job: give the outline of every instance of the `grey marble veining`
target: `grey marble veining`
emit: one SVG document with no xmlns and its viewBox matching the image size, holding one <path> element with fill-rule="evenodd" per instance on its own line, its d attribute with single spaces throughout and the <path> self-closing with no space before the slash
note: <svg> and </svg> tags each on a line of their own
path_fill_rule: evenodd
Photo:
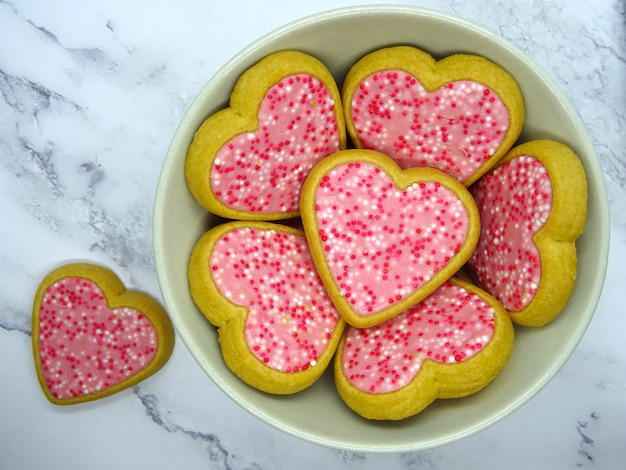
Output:
<svg viewBox="0 0 626 470">
<path fill-rule="evenodd" d="M 281 469 L 285 468 L 406 469 L 488 468 L 617 469 L 626 458 L 622 440 L 626 427 L 626 353 L 616 332 L 626 328 L 620 295 L 626 282 L 626 153 L 626 4 L 621 0 L 467 2 L 463 0 L 404 2 L 452 13 L 502 35 L 534 59 L 558 84 L 579 114 L 592 139 L 606 178 L 612 218 L 612 253 L 606 287 L 595 319 L 573 357 L 544 391 L 512 416 L 473 437 L 429 451 L 387 455 L 347 452 L 319 447 L 276 431 L 238 407 L 205 376 L 179 340 L 172 359 L 158 375 L 108 400 L 69 410 L 49 406 L 37 386 L 30 347 L 31 298 L 42 276 L 55 266 L 68 260 L 85 259 L 112 267 L 129 287 L 140 288 L 159 298 L 152 252 L 152 207 L 161 165 L 175 128 L 199 89 L 233 54 L 258 37 L 287 22 L 329 8 L 376 2 L 324 1 L 311 5 L 276 0 L 271 8 L 264 2 L 121 2 L 111 5 L 72 1 L 56 5 L 38 1 L 0 1 L 0 214 L 4 223 L 0 235 L 0 343 L 2 384 L 0 388 L 0 468 L 63 468 L 69 464 L 84 468 Z"/>
</svg>

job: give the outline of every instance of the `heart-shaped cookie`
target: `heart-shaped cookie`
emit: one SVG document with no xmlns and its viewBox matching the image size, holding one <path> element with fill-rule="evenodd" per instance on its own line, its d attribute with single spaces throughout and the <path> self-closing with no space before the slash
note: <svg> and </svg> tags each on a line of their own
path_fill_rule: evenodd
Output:
<svg viewBox="0 0 626 470">
<path fill-rule="evenodd" d="M 476 201 L 481 217 L 481 234 L 476 250 L 468 264 L 481 285 L 504 305 L 514 322 L 529 326 L 542 326 L 552 320 L 562 311 L 573 289 L 577 269 L 576 240 L 582 232 L 586 221 L 587 189 L 584 169 L 575 153 L 564 144 L 550 140 L 537 140 L 520 145 L 511 150 L 500 163 L 470 189 Z"/>
<path fill-rule="evenodd" d="M 246 383 L 269 393 L 286 394 L 297 392 L 307 387 L 320 377 L 329 364 L 345 325 L 326 293 L 313 264 L 303 232 L 295 228 L 264 222 L 248 222 L 238 221 L 223 224 L 208 231 L 195 245 L 189 264 L 188 274 L 192 298 L 200 310 L 218 330 L 223 357 L 228 367 Z"/>
<path fill-rule="evenodd" d="M 497 162 L 516 141 L 523 127 L 524 105 L 521 91 L 512 77 L 498 65 L 482 57 L 464 54 L 452 55 L 437 62 L 431 55 L 414 47 L 400 46 L 378 50 L 365 56 L 352 67 L 345 80 L 342 93 L 347 129 L 356 147 L 377 150 L 393 158 L 403 168 L 427 166 L 439 169 L 469 186 Z"/>
<path fill-rule="evenodd" d="M 138 383 L 158 371 L 169 360 L 174 344 L 174 331 L 168 316 L 159 303 L 143 293 L 126 289 L 117 276 L 109 269 L 86 263 L 74 263 L 62 266 L 49 273 L 42 281 L 34 297 L 32 323 L 32 341 L 36 370 L 40 384 L 48 400 L 57 405 L 67 405 L 93 400 L 111 395 Z"/>
<path fill-rule="evenodd" d="M 437 398 L 454 398 L 470 395 L 483 388 L 497 376 L 507 362 L 513 347 L 514 331 L 508 314 L 494 298 L 474 285 L 457 278 L 451 278 L 423 301 L 392 319 L 367 329 L 348 327 L 339 345 L 334 366 L 335 380 L 339 393 L 348 406 L 366 418 L 382 420 L 398 420 L 417 414 Z"/>
<path fill-rule="evenodd" d="M 350 324 L 359 327 L 372 326 L 400 313 L 424 298 L 460 269 L 470 256 L 477 242 L 479 232 L 478 213 L 473 199 L 467 189 L 455 179 L 438 170 L 430 168 L 411 168 L 403 170 L 390 158 L 378 152 L 354 149 L 339 152 L 325 159 L 313 168 L 303 187 L 301 202 L 301 216 L 314 261 L 329 294 L 343 318 Z"/>
<path fill-rule="evenodd" d="M 298 203 L 302 183 L 311 167 L 325 156 L 346 147 L 346 134 L 340 95 L 333 77 L 323 64 L 312 56 L 297 51 L 281 51 L 268 56 L 241 75 L 231 95 L 229 107 L 210 116 L 197 131 L 189 148 L 185 166 L 185 174 L 188 187 L 198 202 L 208 210 L 223 217 L 240 220 L 271 220 L 286 219 L 298 215 Z"/>
</svg>

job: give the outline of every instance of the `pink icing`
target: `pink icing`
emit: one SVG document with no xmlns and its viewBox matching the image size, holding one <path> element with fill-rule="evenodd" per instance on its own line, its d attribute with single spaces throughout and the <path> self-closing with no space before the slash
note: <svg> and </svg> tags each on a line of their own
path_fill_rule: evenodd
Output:
<svg viewBox="0 0 626 470">
<path fill-rule="evenodd" d="M 355 387 L 366 392 L 383 393 L 397 390 L 407 385 L 418 373 L 424 360 L 429 359 L 442 363 L 451 364 L 462 362 L 477 354 L 491 339 L 495 323 L 493 308 L 478 296 L 455 284 L 448 281 L 419 304 L 386 322 L 367 329 L 348 327 L 342 361 L 344 374 Z"/>
<path fill-rule="evenodd" d="M 546 169 L 540 161 L 530 156 L 520 156 L 487 173 L 471 189 L 481 215 L 481 233 L 477 247 L 469 262 L 485 289 L 500 301 L 508 310 L 519 311 L 528 305 L 536 293 L 541 277 L 541 263 L 540 254 L 533 240 L 533 236 L 543 227 L 550 214 L 552 206 L 552 189 L 550 179 Z"/>
<path fill-rule="evenodd" d="M 380 71 L 365 79 L 356 90 L 352 101 L 351 116 L 358 135 L 365 148 L 377 150 L 394 158 L 401 167 L 430 166 L 441 170 L 461 181 L 466 180 L 492 156 L 502 143 L 509 125 L 508 111 L 497 94 L 480 83 L 465 80 L 448 83 L 433 93 L 428 93 L 419 81 L 410 74 L 398 70 Z"/>
<path fill-rule="evenodd" d="M 422 286 L 458 252 L 465 240 L 468 228 L 468 214 L 464 206 L 454 193 L 437 182 L 415 183 L 402 190 L 398 190 L 389 176 L 377 166 L 367 163 L 351 163 L 337 166 L 324 177 L 315 194 L 317 225 L 330 271 L 341 292 L 356 313 L 363 316 L 374 314 L 406 297 Z"/>
<path fill-rule="evenodd" d="M 42 374 L 48 389 L 52 395 L 59 399 L 66 399 L 86 395 L 109 388 L 135 374 L 149 365 L 155 355 L 157 346 L 156 331 L 148 319 L 140 312 L 132 308 L 109 309 L 101 289 L 91 281 L 79 278 L 65 278 L 50 285 L 44 293 L 39 316 L 39 349 Z"/>
<path fill-rule="evenodd" d="M 310 169 L 322 158 L 339 150 L 340 145 L 333 100 L 324 84 L 317 79 L 305 74 L 296 74 L 285 78 L 269 89 L 260 106 L 258 117 L 259 126 L 257 131 L 238 135 L 223 146 L 215 158 L 211 175 L 211 183 L 214 193 L 225 205 L 240 211 L 280 213 L 297 211 L 301 186 Z"/>
<path fill-rule="evenodd" d="M 220 238 L 214 246 L 210 264 L 214 281 L 222 294 L 231 301 L 248 309 L 245 331 L 246 340 L 250 349 L 257 358 L 271 368 L 285 372 L 296 372 L 315 365 L 331 337 L 339 317 L 317 274 L 304 236 L 273 230 L 243 228 L 232 230 Z"/>
</svg>

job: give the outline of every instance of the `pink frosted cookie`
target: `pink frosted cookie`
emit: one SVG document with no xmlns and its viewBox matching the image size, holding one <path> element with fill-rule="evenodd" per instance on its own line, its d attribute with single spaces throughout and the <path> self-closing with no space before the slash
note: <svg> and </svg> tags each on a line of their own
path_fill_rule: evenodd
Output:
<svg viewBox="0 0 626 470">
<path fill-rule="evenodd" d="M 477 208 L 468 190 L 455 179 L 438 170 L 430 168 L 400 169 L 392 159 L 376 151 L 355 149 L 339 152 L 325 159 L 313 168 L 303 186 L 301 202 L 301 216 L 314 261 L 330 297 L 347 323 L 359 327 L 368 327 L 389 319 L 423 299 L 461 268 L 473 252 L 479 235 L 479 222 Z"/>
<path fill-rule="evenodd" d="M 417 414 L 437 398 L 453 398 L 466 396 L 481 390 L 496 377 L 508 360 L 514 344 L 514 331 L 508 314 L 495 299 L 477 287 L 459 279 L 452 278 L 421 302 L 388 321 L 367 329 L 348 327 L 339 345 L 334 366 L 336 386 L 341 397 L 351 409 L 366 418 L 381 420 L 398 420 Z"/>
<path fill-rule="evenodd" d="M 319 378 L 329 364 L 345 325 L 327 295 L 314 267 L 303 232 L 290 227 L 264 222 L 246 222 L 236 221 L 217 226 L 205 234 L 194 247 L 188 270 L 191 295 L 197 306 L 210 322 L 217 327 L 223 356 L 228 367 L 247 384 L 266 392 L 280 394 L 294 393 L 306 388 Z"/>
<path fill-rule="evenodd" d="M 576 240 L 582 232 L 586 220 L 587 192 L 585 171 L 577 156 L 564 144 L 548 140 L 539 140 L 523 144 L 511 150 L 499 165 L 484 176 L 471 188 L 481 215 L 481 235 L 476 250 L 468 264 L 482 286 L 502 303 L 516 323 L 529 326 L 541 326 L 551 321 L 561 312 L 572 292 L 577 271 Z"/>
<path fill-rule="evenodd" d="M 298 216 L 298 202 L 302 183 L 311 167 L 324 157 L 346 147 L 346 134 L 340 95 L 333 77 L 320 61 L 304 53 L 293 51 L 283 51 L 269 55 L 244 73 L 237 82 L 231 96 L 229 107 L 210 116 L 195 134 L 186 158 L 185 175 L 189 189 L 198 202 L 209 211 L 227 218 L 241 220 L 276 220 Z"/>
<path fill-rule="evenodd" d="M 32 321 L 32 340 L 35 365 L 39 381 L 47 399 L 56 405 L 68 405 L 98 399 L 133 386 L 158 371 L 169 360 L 174 344 L 174 331 L 168 316 L 157 302 L 143 293 L 126 289 L 117 276 L 107 268 L 84 263 L 63 265 L 48 274 L 41 283 L 34 298 Z"/>
<path fill-rule="evenodd" d="M 347 129 L 356 147 L 377 150 L 393 158 L 403 168 L 427 166 L 439 169 L 469 186 L 497 162 L 516 141 L 522 129 L 525 111 L 522 95 L 514 79 L 499 66 L 482 57 L 460 54 L 437 61 L 427 53 L 413 47 L 399 46 L 379 50 L 365 56 L 352 67 L 345 80 L 342 93 Z"/>
</svg>

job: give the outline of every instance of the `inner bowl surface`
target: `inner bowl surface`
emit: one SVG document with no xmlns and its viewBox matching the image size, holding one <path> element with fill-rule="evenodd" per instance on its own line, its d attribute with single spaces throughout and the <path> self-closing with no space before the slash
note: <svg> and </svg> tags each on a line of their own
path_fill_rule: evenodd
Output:
<svg viewBox="0 0 626 470">
<path fill-rule="evenodd" d="M 403 6 L 372 6 L 346 8 L 315 15 L 287 25 L 259 39 L 232 59 L 208 82 L 188 111 L 174 137 L 164 163 L 156 197 L 154 220 L 154 240 L 156 269 L 164 301 L 179 335 L 204 371 L 234 401 L 260 419 L 285 432 L 311 442 L 351 451 L 398 452 L 431 448 L 471 435 L 504 418 L 530 399 L 552 379 L 577 346 L 592 317 L 599 299 L 606 270 L 609 231 L 608 208 L 602 174 L 588 135 L 574 110 L 552 81 L 522 52 L 501 38 L 472 24 L 438 12 Z M 311 388 L 292 396 L 273 396 L 247 386 L 228 370 L 221 356 L 216 330 L 195 307 L 189 293 L 186 271 L 192 248 L 203 233 L 219 221 L 198 205 L 187 190 L 184 174 L 186 152 L 196 130 L 209 115 L 226 106 L 233 86 L 240 74 L 269 53 L 284 49 L 296 49 L 315 55 L 330 69 L 340 86 L 349 67 L 366 53 L 382 47 L 401 44 L 415 45 L 439 58 L 455 53 L 470 53 L 484 56 L 500 65 L 516 78 L 525 98 L 526 124 L 519 142 L 549 137 L 567 144 L 579 155 L 587 173 L 589 197 L 588 218 L 584 233 L 577 243 L 580 269 L 573 294 L 561 315 L 546 327 L 532 329 L 516 327 L 516 344 L 509 362 L 498 378 L 484 390 L 467 398 L 437 401 L 415 417 L 398 422 L 378 422 L 365 420 L 347 408 L 336 393 L 330 368 Z"/>
</svg>

